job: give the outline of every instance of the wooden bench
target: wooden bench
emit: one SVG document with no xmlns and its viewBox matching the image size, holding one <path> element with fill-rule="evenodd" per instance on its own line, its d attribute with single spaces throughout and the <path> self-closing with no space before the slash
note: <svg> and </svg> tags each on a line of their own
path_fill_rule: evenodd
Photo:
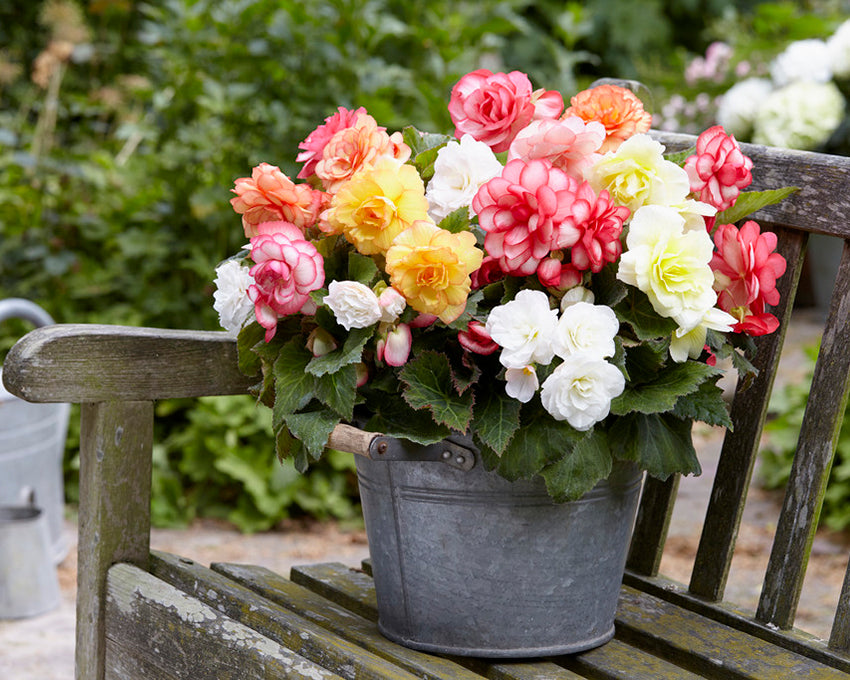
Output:
<svg viewBox="0 0 850 680">
<path fill-rule="evenodd" d="M 174 555 L 149 552 L 150 482 L 155 399 L 244 393 L 250 383 L 237 370 L 235 342 L 224 333 L 63 324 L 32 331 L 11 350 L 2 373 L 8 390 L 30 401 L 82 403 L 77 628 L 77 677 L 83 680 L 117 677 L 196 678 L 477 678 L 726 678 L 850 678 L 850 575 L 845 579 L 828 644 L 794 629 L 795 614 L 847 395 L 850 362 L 850 159 L 743 145 L 755 164 L 755 188 L 798 185 L 801 192 L 757 216 L 762 225 L 776 231 L 789 266 L 781 282 L 780 331 L 759 341 L 758 378 L 739 386 L 733 405 L 734 430 L 725 438 L 689 586 L 677 584 L 657 574 L 679 480 L 646 482 L 619 606 L 616 639 L 601 648 L 568 657 L 511 663 L 448 659 L 407 650 L 385 640 L 377 631 L 374 595 L 368 572 L 327 564 L 294 569 L 289 579 L 258 567 L 228 564 L 201 565 Z M 809 233 L 829 234 L 846 240 L 792 474 L 756 612 L 747 614 L 722 601 L 734 547 Z M 694 138 L 660 135 L 671 150 L 687 148 Z"/>
</svg>

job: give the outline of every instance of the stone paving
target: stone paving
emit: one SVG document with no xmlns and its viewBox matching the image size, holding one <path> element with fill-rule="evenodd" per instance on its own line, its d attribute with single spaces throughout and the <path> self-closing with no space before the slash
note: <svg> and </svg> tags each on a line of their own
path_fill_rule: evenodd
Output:
<svg viewBox="0 0 850 680">
<path fill-rule="evenodd" d="M 250 562 L 287 574 L 292 564 L 336 560 L 355 567 L 369 554 L 363 531 L 344 531 L 335 525 L 289 526 L 283 531 L 244 536 L 223 525 L 205 521 L 187 530 L 153 530 L 152 547 L 184 555 L 206 565 L 213 561 Z M 76 569 L 76 524 L 69 520 L 65 528 L 71 552 L 58 568 L 62 595 L 61 605 L 52 612 L 28 619 L 0 622 L 0 677 L 4 680 L 72 680 L 73 674 L 74 605 Z M 704 470 L 702 477 L 682 479 L 662 565 L 662 573 L 687 584 L 699 533 L 699 524 L 708 501 L 712 469 L 716 465 L 721 433 L 710 427 L 696 427 L 695 440 Z M 770 535 L 778 514 L 782 496 L 753 487 L 748 498 L 726 596 L 746 609 L 754 609 L 770 548 Z M 827 637 L 847 562 L 848 536 L 820 532 L 815 541 L 796 625 L 820 637 Z M 796 315 L 791 327 L 781 368 L 781 381 L 798 381 L 802 375 L 804 364 L 800 347 L 818 337 L 819 331 L 811 314 Z"/>
</svg>

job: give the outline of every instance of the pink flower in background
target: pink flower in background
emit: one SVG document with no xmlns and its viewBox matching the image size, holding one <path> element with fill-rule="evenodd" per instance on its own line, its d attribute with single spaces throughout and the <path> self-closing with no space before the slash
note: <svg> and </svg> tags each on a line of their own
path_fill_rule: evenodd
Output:
<svg viewBox="0 0 850 680">
<path fill-rule="evenodd" d="M 298 178 L 305 179 L 314 175 L 316 166 L 321 159 L 324 148 L 330 139 L 340 130 L 353 126 L 359 114 L 366 114 L 366 110 L 362 107 L 355 110 L 348 110 L 340 106 L 335 114 L 326 118 L 324 124 L 315 129 L 298 147 L 303 150 L 296 158 L 296 162 L 305 162 L 304 166 L 297 176 Z"/>
<path fill-rule="evenodd" d="M 779 254 L 774 252 L 777 244 L 776 234 L 769 232 L 761 233 L 759 225 L 751 220 L 744 223 L 740 229 L 730 224 L 719 225 L 713 237 L 717 250 L 710 263 L 715 275 L 714 289 L 718 292 L 718 306 L 736 318 L 739 322 L 732 328 L 736 332 L 743 332 L 753 335 L 762 335 L 773 332 L 779 325 L 775 316 L 765 311 L 765 305 L 776 305 L 780 297 L 775 282 L 786 270 L 786 260 Z"/>
<path fill-rule="evenodd" d="M 515 275 L 529 275 L 536 271 L 540 262 L 555 246 L 559 226 L 569 214 L 578 182 L 548 161 L 540 159 L 527 162 L 517 159 L 507 163 L 500 177 L 494 178 L 481 187 L 472 202 L 473 211 L 478 215 L 481 228 L 486 232 L 485 250 L 497 260 L 502 271 Z"/>
<path fill-rule="evenodd" d="M 719 211 L 725 210 L 734 204 L 741 190 L 752 182 L 751 169 L 753 165 L 751 159 L 743 154 L 734 136 L 726 134 L 725 130 L 719 125 L 710 128 L 699 135 L 696 145 L 696 153 L 687 159 L 685 167 L 690 183 L 691 192 L 698 194 L 698 199 L 713 206 Z"/>
<path fill-rule="evenodd" d="M 258 228 L 258 234 L 251 239 L 251 257 L 256 264 L 249 271 L 256 282 L 248 288 L 248 296 L 254 304 L 256 320 L 266 330 L 265 341 L 270 341 L 275 335 L 278 318 L 299 312 L 309 300 L 309 293 L 321 287 L 324 282 L 324 261 L 313 244 L 305 240 L 301 231 L 294 224 L 279 221 L 262 223 Z"/>
<path fill-rule="evenodd" d="M 570 259 L 573 266 L 582 271 L 590 269 L 594 273 L 600 272 L 605 265 L 616 261 L 622 251 L 620 239 L 624 221 L 631 215 L 628 207 L 616 205 L 606 190 L 602 190 L 598 197 L 588 182 L 584 182 L 577 188 L 569 214 L 560 225 L 557 248 L 570 248 Z"/>
<path fill-rule="evenodd" d="M 597 153 L 605 139 L 606 133 L 604 126 L 596 121 L 586 122 L 574 115 L 562 120 L 550 119 L 535 120 L 519 132 L 509 147 L 508 160 L 519 158 L 526 160 L 545 158 L 572 176 L 582 180 L 584 170 L 590 167 L 601 155 Z"/>
<path fill-rule="evenodd" d="M 464 76 L 453 88 L 448 109 L 456 128 L 455 135 L 459 140 L 466 132 L 478 141 L 484 142 L 496 153 L 507 150 L 517 133 L 536 118 L 557 117 L 563 108 L 563 97 L 556 91 L 533 91 L 527 75 L 517 71 L 509 73 L 493 73 L 486 69 L 479 69 Z"/>
<path fill-rule="evenodd" d="M 320 191 L 316 191 L 306 184 L 294 184 L 278 167 L 265 163 L 261 163 L 253 169 L 251 178 L 240 178 L 235 181 L 235 187 L 232 191 L 238 195 L 229 201 L 235 211 L 241 215 L 246 238 L 251 238 L 257 235 L 257 228 L 260 223 L 274 221 L 285 221 L 293 224 L 302 231 L 314 225 L 325 206 L 327 195 Z"/>
<path fill-rule="evenodd" d="M 499 347 L 492 339 L 483 323 L 474 320 L 468 321 L 467 330 L 458 332 L 458 338 L 459 342 L 463 348 L 471 352 L 482 355 L 489 355 L 497 351 Z"/>
</svg>

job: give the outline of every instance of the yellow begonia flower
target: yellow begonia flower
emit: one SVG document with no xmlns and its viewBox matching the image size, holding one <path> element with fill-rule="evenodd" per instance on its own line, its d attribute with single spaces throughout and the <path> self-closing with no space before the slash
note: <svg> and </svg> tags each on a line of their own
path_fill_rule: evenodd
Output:
<svg viewBox="0 0 850 680">
<path fill-rule="evenodd" d="M 386 254 L 386 269 L 391 278 L 392 285 L 404 295 L 411 307 L 420 312 L 435 315 L 446 324 L 454 321 L 464 310 L 470 289 L 470 274 L 480 267 L 484 253 L 475 246 L 476 240 L 471 232 L 452 233 L 438 227 L 429 221 L 418 221 L 400 234 Z"/>
<path fill-rule="evenodd" d="M 373 167 L 359 172 L 343 185 L 333 197 L 330 208 L 324 217 L 336 232 L 342 232 L 360 253 L 368 255 L 385 253 L 390 247 L 394 238 L 417 220 L 428 220 L 428 204 L 425 198 L 425 188 L 422 180 L 413 166 L 403 164 L 391 158 L 383 158 Z"/>
</svg>

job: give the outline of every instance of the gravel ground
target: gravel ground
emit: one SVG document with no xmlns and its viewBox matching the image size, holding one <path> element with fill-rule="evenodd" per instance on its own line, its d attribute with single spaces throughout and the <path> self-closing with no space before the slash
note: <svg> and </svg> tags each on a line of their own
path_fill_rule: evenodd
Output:
<svg viewBox="0 0 850 680">
<path fill-rule="evenodd" d="M 280 531 L 244 536 L 224 525 L 212 522 L 201 522 L 186 530 L 153 530 L 152 547 L 186 556 L 206 565 L 213 561 L 250 562 L 287 574 L 293 564 L 335 560 L 354 567 L 369 554 L 364 531 L 346 531 L 333 524 L 289 524 Z M 60 606 L 53 611 L 30 619 L 0 621 L 0 677 L 4 680 L 69 680 L 73 679 L 74 603 L 76 587 L 76 525 L 69 520 L 65 526 L 70 552 L 58 569 L 62 598 Z M 701 426 L 695 430 L 695 441 L 704 470 L 702 477 L 682 479 L 661 570 L 671 578 L 687 583 L 699 535 L 699 524 L 708 501 L 712 473 L 719 451 L 721 432 Z M 749 495 L 725 597 L 746 609 L 755 608 L 770 549 L 771 535 L 782 499 L 781 495 L 753 488 Z M 820 637 L 827 637 L 847 563 L 850 535 L 820 532 L 815 541 L 796 625 Z M 799 381 L 802 369 L 800 346 L 819 335 L 812 315 L 801 314 L 792 324 L 780 373 L 781 381 Z"/>
</svg>

